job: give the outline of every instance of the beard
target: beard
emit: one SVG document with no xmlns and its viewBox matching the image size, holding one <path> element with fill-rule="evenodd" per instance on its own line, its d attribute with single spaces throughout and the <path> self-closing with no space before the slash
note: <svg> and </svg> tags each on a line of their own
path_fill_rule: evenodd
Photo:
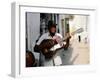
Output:
<svg viewBox="0 0 100 80">
<path fill-rule="evenodd" d="M 57 32 L 50 32 L 50 34 L 52 37 L 56 35 L 54 34 Z"/>
</svg>

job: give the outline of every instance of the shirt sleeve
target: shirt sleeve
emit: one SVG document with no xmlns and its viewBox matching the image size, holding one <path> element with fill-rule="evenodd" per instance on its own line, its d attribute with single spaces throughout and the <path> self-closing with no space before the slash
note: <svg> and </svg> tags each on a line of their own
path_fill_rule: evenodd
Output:
<svg viewBox="0 0 100 80">
<path fill-rule="evenodd" d="M 61 39 L 63 39 L 63 36 L 61 34 L 57 33 L 57 36 Z"/>
<path fill-rule="evenodd" d="M 62 40 L 63 38 L 63 37 L 60 33 L 59 36 Z"/>
<path fill-rule="evenodd" d="M 40 45 L 41 42 L 45 39 L 45 35 L 42 35 L 39 39 L 36 44 L 39 45 Z"/>
</svg>

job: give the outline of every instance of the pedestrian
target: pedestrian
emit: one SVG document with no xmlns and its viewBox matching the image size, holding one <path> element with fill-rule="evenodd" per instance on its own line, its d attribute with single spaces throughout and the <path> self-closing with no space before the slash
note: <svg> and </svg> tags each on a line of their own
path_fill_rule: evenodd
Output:
<svg viewBox="0 0 100 80">
<path fill-rule="evenodd" d="M 78 37 L 78 41 L 81 42 L 81 36 L 79 35 Z"/>
</svg>

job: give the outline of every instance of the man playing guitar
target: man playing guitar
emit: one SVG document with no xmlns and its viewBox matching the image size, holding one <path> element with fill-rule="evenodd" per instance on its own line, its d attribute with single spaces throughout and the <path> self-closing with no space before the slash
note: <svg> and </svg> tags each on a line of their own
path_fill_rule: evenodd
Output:
<svg viewBox="0 0 100 80">
<path fill-rule="evenodd" d="M 54 22 L 49 22 L 48 25 L 48 32 L 43 34 L 39 39 L 36 44 L 35 49 L 34 47 L 34 51 L 39 50 L 39 52 L 43 53 L 41 55 L 41 62 L 43 66 L 48 66 L 61 65 L 62 63 L 60 56 L 58 56 L 54 57 L 54 55 L 57 53 L 55 51 L 58 49 L 62 48 L 64 46 L 63 39 L 62 35 L 58 33 L 56 33 L 56 24 L 52 23 Z M 57 62 L 57 63 L 58 64 L 53 64 L 56 63 L 55 61 L 54 63 L 55 59 Z"/>
</svg>

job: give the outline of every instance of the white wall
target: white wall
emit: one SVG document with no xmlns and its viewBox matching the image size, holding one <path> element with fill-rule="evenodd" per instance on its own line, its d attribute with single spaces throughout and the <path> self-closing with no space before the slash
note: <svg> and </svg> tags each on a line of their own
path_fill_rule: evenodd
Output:
<svg viewBox="0 0 100 80">
<path fill-rule="evenodd" d="M 78 29 L 82 27 L 85 31 L 86 30 L 87 24 L 87 16 L 79 15 L 74 15 L 74 19 L 69 22 L 70 23 L 70 27 L 76 27 L 74 28 Z"/>
<path fill-rule="evenodd" d="M 88 16 L 84 16 L 84 15 L 74 15 L 74 19 L 69 21 L 69 24 L 70 24 L 70 30 L 73 30 L 73 27 L 76 31 L 77 29 L 83 28 L 84 31 L 82 33 L 77 33 L 76 35 L 74 35 L 74 38 L 78 38 L 78 35 L 80 35 L 82 39 L 83 39 L 88 36 L 88 25 L 87 22 L 88 22 Z M 73 32 L 73 31 L 72 32 Z"/>
<path fill-rule="evenodd" d="M 87 17 L 89 16 L 79 15 L 71 15 L 75 17 L 74 18 L 69 20 L 70 33 L 72 29 L 73 28 L 77 29 L 76 30 L 80 28 L 83 28 L 85 32 L 86 31 L 88 31 L 85 29 L 88 29 L 87 24 Z M 64 20 L 64 24 L 63 24 L 65 28 L 65 18 L 69 18 L 71 16 L 67 14 L 66 15 L 64 14 L 60 14 L 59 17 L 59 25 L 61 35 L 62 33 L 62 29 L 61 20 L 63 19 Z"/>
<path fill-rule="evenodd" d="M 27 13 L 27 22 L 28 36 L 28 50 L 33 51 L 33 46 L 34 46 L 36 41 L 38 38 L 40 34 L 40 13 Z"/>
</svg>

